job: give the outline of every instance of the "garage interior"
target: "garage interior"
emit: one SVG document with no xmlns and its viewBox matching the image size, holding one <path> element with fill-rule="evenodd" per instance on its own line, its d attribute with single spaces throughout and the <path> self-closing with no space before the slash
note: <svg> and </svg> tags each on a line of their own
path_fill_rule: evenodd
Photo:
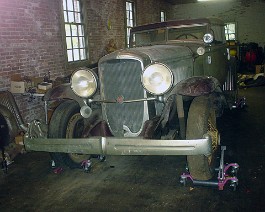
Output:
<svg viewBox="0 0 265 212">
<path fill-rule="evenodd" d="M 246 97 L 246 107 L 229 110 L 217 122 L 221 136 L 221 144 L 226 146 L 225 163 L 237 162 L 240 166 L 238 174 L 239 184 L 236 191 L 228 187 L 221 191 L 215 188 L 189 185 L 185 187 L 179 183 L 179 176 L 185 171 L 186 161 L 185 156 L 108 156 L 104 162 L 94 158 L 91 171 L 87 173 L 78 169 L 65 169 L 59 173 L 53 173 L 49 152 L 26 152 L 21 144 L 23 132 L 19 132 L 12 141 L 0 143 L 5 149 L 9 162 L 7 171 L 3 166 L 0 176 L 0 211 L 74 211 L 192 211 L 265 211 L 264 194 L 265 139 L 264 110 L 265 106 L 264 77 L 264 63 L 265 29 L 263 25 L 265 18 L 265 0 L 216 0 L 208 1 L 186 0 L 97 0 L 76 0 L 82 6 L 80 16 L 84 22 L 84 37 L 86 53 L 79 56 L 85 59 L 76 61 L 69 57 L 66 41 L 67 33 L 65 26 L 63 0 L 0 0 L 0 74 L 0 91 L 12 91 L 13 84 L 23 82 L 23 89 L 12 93 L 24 123 L 28 123 L 34 119 L 45 120 L 43 95 L 32 95 L 32 86 L 37 85 L 37 93 L 42 94 L 46 92 L 47 84 L 52 82 L 52 86 L 65 82 L 76 68 L 96 64 L 101 57 L 113 50 L 127 48 L 127 31 L 130 27 L 126 26 L 126 2 L 133 3 L 133 20 L 135 26 L 167 20 L 213 17 L 222 19 L 226 24 L 234 24 L 235 28 L 228 32 L 227 46 L 235 52 L 233 56 L 238 57 L 239 97 Z M 0 138 L 5 136 L 5 130 L 0 128 Z M 3 126 L 3 118 L 0 113 L 0 125 Z M 38 84 L 46 87 L 41 89 Z M 111 41 L 114 45 L 110 46 Z"/>
</svg>

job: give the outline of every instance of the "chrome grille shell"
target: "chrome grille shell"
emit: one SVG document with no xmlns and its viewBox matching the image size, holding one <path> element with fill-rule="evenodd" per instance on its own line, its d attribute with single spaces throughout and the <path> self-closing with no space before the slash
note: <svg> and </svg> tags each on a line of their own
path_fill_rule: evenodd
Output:
<svg viewBox="0 0 265 212">
<path fill-rule="evenodd" d="M 118 137 L 129 136 L 137 136 L 140 134 L 143 124 L 148 118 L 147 103 L 143 101 L 139 102 L 123 103 L 122 100 L 133 100 L 142 99 L 146 97 L 146 93 L 141 83 L 141 75 L 143 67 L 142 62 L 138 60 L 132 59 L 111 59 L 100 63 L 99 68 L 99 74 L 101 85 L 101 97 L 105 100 L 118 100 L 121 102 L 111 103 L 102 103 L 103 114 L 108 124 L 113 135 Z"/>
</svg>

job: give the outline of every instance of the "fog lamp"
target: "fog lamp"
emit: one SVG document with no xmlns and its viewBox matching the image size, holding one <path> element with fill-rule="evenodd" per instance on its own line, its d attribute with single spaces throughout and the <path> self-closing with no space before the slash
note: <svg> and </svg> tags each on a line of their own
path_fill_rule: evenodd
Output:
<svg viewBox="0 0 265 212">
<path fill-rule="evenodd" d="M 198 47 L 197 52 L 198 55 L 204 55 L 205 53 L 205 48 L 201 47 Z"/>
</svg>

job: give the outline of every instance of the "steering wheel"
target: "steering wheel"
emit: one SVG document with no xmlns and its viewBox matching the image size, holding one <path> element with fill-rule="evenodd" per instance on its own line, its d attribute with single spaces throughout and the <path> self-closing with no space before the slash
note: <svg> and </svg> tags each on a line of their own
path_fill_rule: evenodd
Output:
<svg viewBox="0 0 265 212">
<path fill-rule="evenodd" d="M 198 37 L 192 34 L 188 33 L 183 33 L 185 34 L 182 34 L 176 37 L 176 39 L 180 39 L 178 38 L 186 36 L 185 37 L 187 40 L 189 35 L 190 36 L 196 39 L 198 39 Z"/>
</svg>

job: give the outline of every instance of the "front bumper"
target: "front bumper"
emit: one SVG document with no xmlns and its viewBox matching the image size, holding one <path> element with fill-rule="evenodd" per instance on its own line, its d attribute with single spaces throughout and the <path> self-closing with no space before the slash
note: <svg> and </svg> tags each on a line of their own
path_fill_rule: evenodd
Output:
<svg viewBox="0 0 265 212">
<path fill-rule="evenodd" d="M 206 134 L 203 139 L 185 140 L 156 140 L 137 138 L 127 138 L 105 137 L 100 137 L 82 138 L 74 139 L 34 138 L 30 138 L 25 135 L 24 142 L 26 150 L 38 151 L 53 152 L 73 153 L 82 154 L 90 154 L 113 155 L 202 155 L 209 156 L 212 152 L 211 137 Z"/>
</svg>

